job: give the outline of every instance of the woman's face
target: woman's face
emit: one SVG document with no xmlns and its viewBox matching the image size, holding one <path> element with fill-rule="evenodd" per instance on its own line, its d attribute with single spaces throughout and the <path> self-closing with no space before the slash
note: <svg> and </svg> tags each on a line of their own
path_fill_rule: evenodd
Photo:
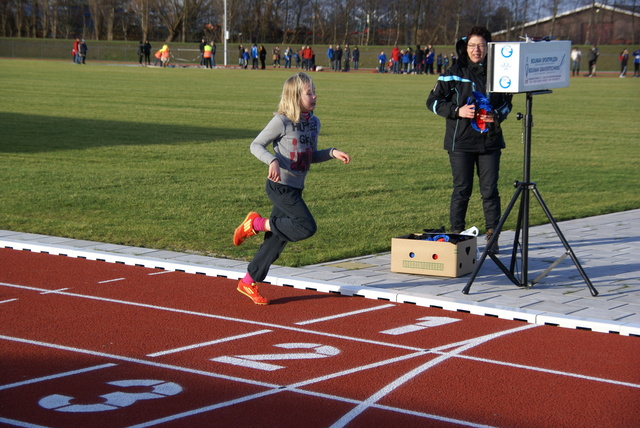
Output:
<svg viewBox="0 0 640 428">
<path fill-rule="evenodd" d="M 304 112 L 309 112 L 314 110 L 316 106 L 316 100 L 317 98 L 314 85 L 312 84 L 306 84 L 302 90 L 300 101 L 301 105 L 301 110 Z"/>
<path fill-rule="evenodd" d="M 467 42 L 467 53 L 470 60 L 474 63 L 478 63 L 483 61 L 486 55 L 487 51 L 487 44 L 486 40 L 482 37 L 477 35 L 472 35 Z"/>
</svg>

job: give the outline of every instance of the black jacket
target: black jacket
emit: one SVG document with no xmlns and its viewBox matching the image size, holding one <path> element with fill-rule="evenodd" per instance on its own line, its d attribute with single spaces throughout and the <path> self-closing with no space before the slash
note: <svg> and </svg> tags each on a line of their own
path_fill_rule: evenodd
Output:
<svg viewBox="0 0 640 428">
<path fill-rule="evenodd" d="M 488 96 L 498 122 L 489 123 L 489 132 L 481 133 L 472 128 L 472 120 L 458 117 L 457 112 L 458 108 L 468 103 L 470 98 L 473 102 L 472 92 L 477 91 L 486 95 L 486 71 L 483 65 L 464 61 L 459 61 L 438 78 L 436 85 L 430 93 L 426 102 L 427 108 L 436 114 L 446 118 L 446 127 L 444 143 L 444 149 L 448 151 L 457 151 L 483 153 L 489 151 L 503 149 L 505 145 L 500 123 L 505 120 L 512 107 L 512 94 L 492 93 Z"/>
</svg>

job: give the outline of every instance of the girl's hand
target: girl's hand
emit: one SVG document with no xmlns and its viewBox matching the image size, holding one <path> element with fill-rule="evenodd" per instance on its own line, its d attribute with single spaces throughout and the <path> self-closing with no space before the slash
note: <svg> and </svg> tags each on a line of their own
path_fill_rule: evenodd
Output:
<svg viewBox="0 0 640 428">
<path fill-rule="evenodd" d="M 280 168 L 279 163 L 276 159 L 269 164 L 269 168 L 268 179 L 269 179 L 277 184 L 280 180 Z"/>
<path fill-rule="evenodd" d="M 332 152 L 333 157 L 343 162 L 343 164 L 347 164 L 350 163 L 350 156 L 346 153 L 336 149 L 335 148 Z"/>
</svg>

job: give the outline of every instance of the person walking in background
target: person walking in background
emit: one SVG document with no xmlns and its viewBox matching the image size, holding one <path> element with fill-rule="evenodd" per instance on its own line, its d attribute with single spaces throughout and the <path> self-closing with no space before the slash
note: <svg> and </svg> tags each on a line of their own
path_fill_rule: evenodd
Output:
<svg viewBox="0 0 640 428">
<path fill-rule="evenodd" d="M 211 60 L 210 58 L 212 68 L 216 67 L 215 54 L 216 56 L 217 47 L 215 43 L 215 42 L 212 41 L 211 44 Z"/>
<path fill-rule="evenodd" d="M 629 59 L 629 53 L 628 49 L 625 48 L 621 53 L 619 57 L 621 69 L 620 78 L 624 78 L 626 77 L 628 61 Z"/>
<path fill-rule="evenodd" d="M 450 225 L 452 233 L 460 233 L 466 229 L 466 214 L 473 187 L 475 169 L 479 178 L 485 222 L 487 244 L 500 220 L 501 209 L 498 185 L 501 151 L 505 146 L 500 123 L 505 120 L 512 107 L 512 95 L 496 92 L 486 95 L 487 64 L 486 65 L 487 45 L 491 40 L 491 33 L 484 27 L 476 26 L 471 29 L 466 39 L 466 52 L 460 53 L 457 63 L 438 79 L 426 102 L 427 108 L 434 113 L 446 119 L 444 149 L 448 151 L 453 181 L 453 188 L 450 205 Z M 475 105 L 480 97 L 487 97 L 492 108 L 490 112 L 479 110 Z M 497 240 L 491 250 L 498 253 Z"/>
<path fill-rule="evenodd" d="M 636 78 L 640 77 L 640 49 L 638 49 L 633 52 L 634 60 L 634 78 Z"/>
<path fill-rule="evenodd" d="M 291 48 L 289 47 L 287 47 L 284 52 L 284 68 L 291 68 L 292 52 Z"/>
<path fill-rule="evenodd" d="M 582 56 L 582 53 L 578 46 L 574 46 L 576 47 L 573 47 L 571 52 L 572 70 L 572 75 L 575 76 L 579 76 L 580 70 L 580 64 Z"/>
<path fill-rule="evenodd" d="M 169 47 L 165 44 L 162 49 L 161 52 L 161 64 L 163 68 L 165 68 L 169 66 L 169 65 L 171 54 Z"/>
<path fill-rule="evenodd" d="M 596 75 L 596 67 L 598 58 L 600 54 L 599 50 L 597 46 L 598 45 L 593 45 L 589 52 L 588 57 L 589 73 L 588 77 L 595 77 Z"/>
<path fill-rule="evenodd" d="M 253 155 L 268 166 L 268 177 L 266 183 L 266 192 L 273 205 L 270 216 L 266 218 L 251 210 L 234 232 L 233 242 L 236 246 L 241 245 L 247 238 L 264 231 L 264 241 L 248 266 L 246 275 L 238 283 L 237 290 L 251 299 L 256 305 L 269 305 L 269 300 L 260 294 L 257 284 L 264 280 L 272 264 L 277 260 L 287 244 L 309 238 L 316 233 L 317 225 L 302 196 L 306 178 L 311 164 L 336 159 L 347 165 L 350 161 L 349 155 L 334 148 L 318 149 L 318 137 L 320 129 L 320 121 L 314 114 L 317 100 L 314 84 L 308 74 L 300 72 L 288 78 L 284 84 L 280 101 L 276 114 L 250 145 L 250 150 Z M 274 154 L 266 148 L 271 144 Z"/>
<path fill-rule="evenodd" d="M 145 47 L 144 46 L 144 42 L 141 40 L 138 47 L 137 54 L 139 57 L 139 62 L 140 66 L 143 66 L 144 52 Z"/>
<path fill-rule="evenodd" d="M 276 68 L 280 68 L 281 64 L 280 65 L 281 58 L 279 46 L 275 46 L 273 50 L 273 67 Z"/>
</svg>

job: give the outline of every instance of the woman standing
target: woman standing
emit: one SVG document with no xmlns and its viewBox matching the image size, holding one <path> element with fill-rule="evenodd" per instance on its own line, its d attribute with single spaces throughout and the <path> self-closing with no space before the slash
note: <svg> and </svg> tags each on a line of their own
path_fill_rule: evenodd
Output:
<svg viewBox="0 0 640 428">
<path fill-rule="evenodd" d="M 478 26 L 472 28 L 467 37 L 456 64 L 449 68 L 437 81 L 427 100 L 427 107 L 434 113 L 446 119 L 444 149 L 448 151 L 453 180 L 453 189 L 450 205 L 450 225 L 452 233 L 458 233 L 466 229 L 465 218 L 473 187 L 474 173 L 477 169 L 485 221 L 487 243 L 491 237 L 500 220 L 501 210 L 498 183 L 501 152 L 505 145 L 500 124 L 510 113 L 512 94 L 492 93 L 487 97 L 486 92 L 487 63 L 486 65 L 487 45 L 491 40 L 491 34 L 486 28 Z M 486 97 L 492 107 L 481 109 L 475 106 Z M 498 253 L 497 240 L 492 250 Z"/>
</svg>

